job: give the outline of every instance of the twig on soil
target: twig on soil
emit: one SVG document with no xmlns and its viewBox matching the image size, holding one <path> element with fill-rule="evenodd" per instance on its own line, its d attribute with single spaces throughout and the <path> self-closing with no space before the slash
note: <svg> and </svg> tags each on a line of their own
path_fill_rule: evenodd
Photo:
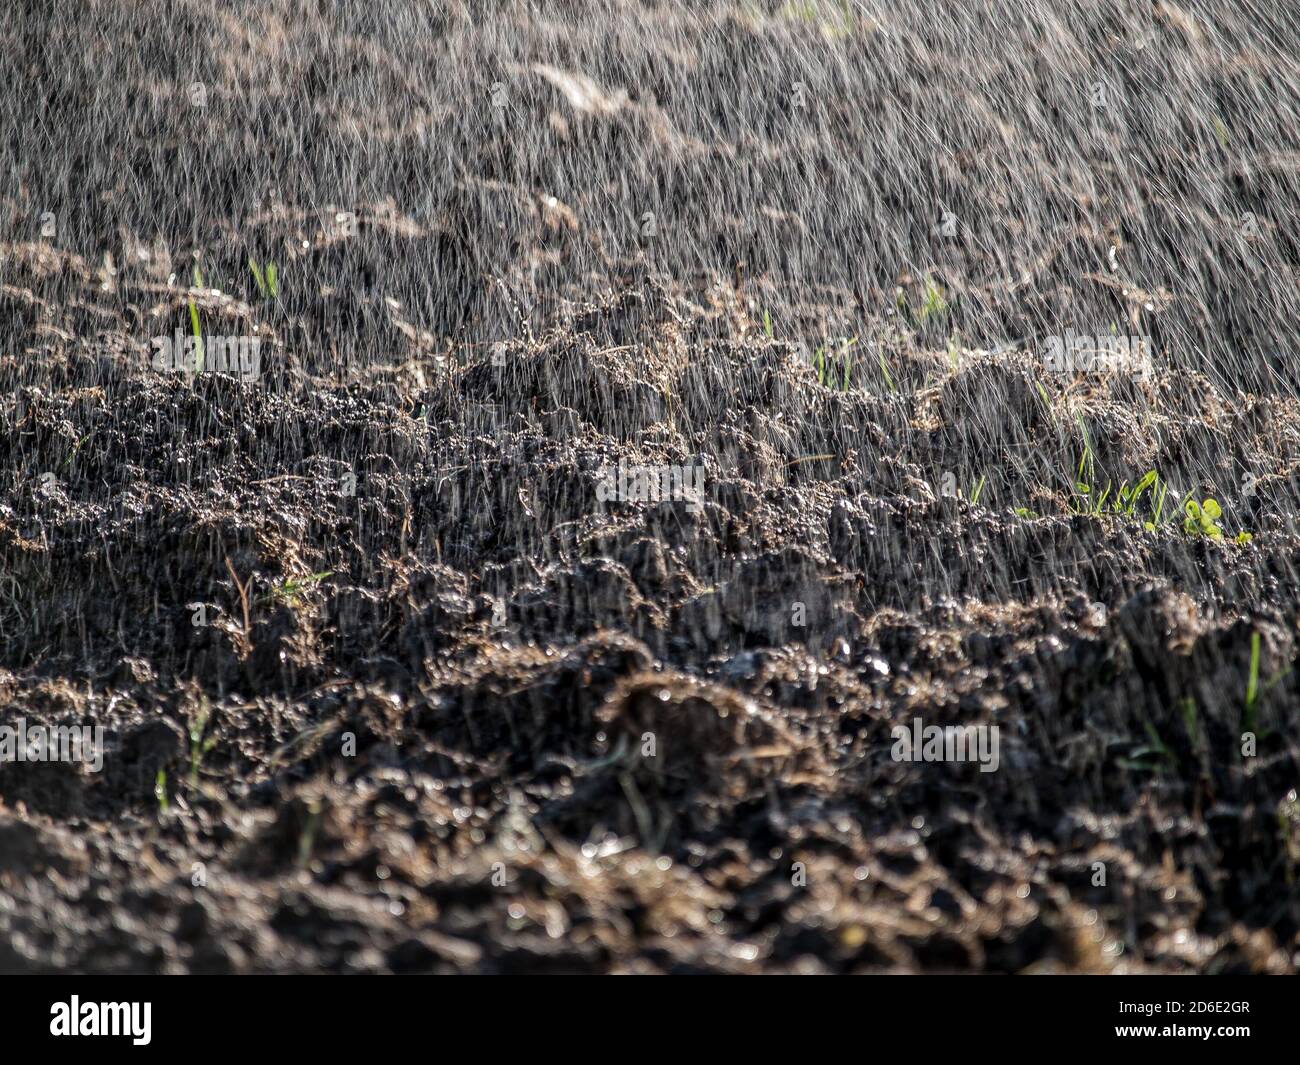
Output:
<svg viewBox="0 0 1300 1065">
<path fill-rule="evenodd" d="M 246 637 L 251 630 L 249 602 L 246 583 L 240 581 L 235 572 L 228 556 L 225 556 L 225 565 L 238 592 L 241 604 L 243 621 L 243 633 Z"/>
</svg>

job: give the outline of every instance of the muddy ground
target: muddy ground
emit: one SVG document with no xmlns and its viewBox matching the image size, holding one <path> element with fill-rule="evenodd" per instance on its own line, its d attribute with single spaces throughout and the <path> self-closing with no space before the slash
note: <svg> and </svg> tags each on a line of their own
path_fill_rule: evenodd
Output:
<svg viewBox="0 0 1300 1065">
<path fill-rule="evenodd" d="M 0 24 L 0 169 L 0 602 L 0 725 L 102 725 L 104 762 L 0 762 L 0 971 L 329 972 L 1292 972 L 1300 958 L 1300 527 L 1298 27 L 1282 14 L 1192 3 L 646 3 L 178 2 L 159 6 L 89 0 L 75 19 L 33 1 Z M 997 727 L 999 763 L 899 760 L 892 729 L 924 724 Z M 256 373 L 158 369 L 152 337 L 194 334 L 258 340 Z M 1050 336 L 1139 335 L 1150 371 L 1060 372 L 1042 358 Z M 677 471 L 666 498 L 618 498 L 640 468 Z M 1215 500 L 1221 517 L 1188 522 L 1182 501 Z M 1159 475 L 1130 506 L 1114 502 L 1150 470 Z"/>
</svg>

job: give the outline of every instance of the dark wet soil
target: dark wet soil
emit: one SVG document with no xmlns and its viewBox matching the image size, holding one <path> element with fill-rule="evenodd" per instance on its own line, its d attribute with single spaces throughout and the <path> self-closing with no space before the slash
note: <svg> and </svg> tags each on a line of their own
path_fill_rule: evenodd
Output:
<svg viewBox="0 0 1300 1065">
<path fill-rule="evenodd" d="M 1293 381 L 1297 289 L 1295 95 L 1295 30 L 1209 18 L 1190 7 L 1109 4 L 1046 30 L 1025 9 L 870 11 L 863 7 L 596 5 L 587 20 L 494 3 L 491 21 L 460 5 L 368 4 L 351 16 L 291 2 L 183 6 L 146 25 L 126 5 L 94 3 L 80 22 L 27 10 L 8 19 L 0 63 L 23 109 L 0 119 L 0 162 L 17 174 L 0 211 L 0 723 L 104 726 L 103 769 L 72 763 L 0 764 L 0 971 L 634 972 L 885 971 L 1292 972 L 1300 955 L 1300 528 L 1300 406 Z M 1051 373 L 1037 353 L 1046 334 L 1106 331 L 1113 321 L 1156 346 L 1153 375 Z M 192 302 L 205 334 L 260 338 L 257 379 L 154 370 L 150 338 L 190 330 Z M 895 760 L 892 730 L 914 721 L 998 727 L 998 767 Z M 609 499 L 608 472 L 699 469 L 697 498 Z M 1163 515 L 1078 512 L 1151 469 L 1171 488 Z M 1102 65 L 1125 91 L 1118 118 L 1088 106 L 1089 72 Z M 1222 540 L 1184 529 L 1178 500 L 1218 501 Z M 279 296 L 258 293 L 247 258 L 279 263 Z M 962 221 L 957 244 L 935 242 L 940 203 Z M 1228 223 L 1247 211 L 1263 229 L 1246 250 Z M 785 84 L 799 80 L 811 99 L 792 110 Z"/>
</svg>

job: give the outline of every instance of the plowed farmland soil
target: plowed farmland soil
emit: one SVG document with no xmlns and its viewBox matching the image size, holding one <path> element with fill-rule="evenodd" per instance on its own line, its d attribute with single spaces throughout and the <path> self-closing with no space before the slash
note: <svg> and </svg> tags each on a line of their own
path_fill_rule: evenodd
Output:
<svg viewBox="0 0 1300 1065">
<path fill-rule="evenodd" d="M 1300 958 L 1300 360 L 1300 26 L 1284 4 L 1091 2 L 527 3 L 24 1 L 0 27 L 0 726 L 103 728 L 102 760 L 0 760 L 0 970 L 29 972 L 1292 972 Z M 1145 362 L 1060 368 L 1043 353 L 1066 334 L 1131 338 Z M 900 736 L 936 726 L 994 738 L 996 758 L 900 756 Z M 252 342 L 254 363 L 219 362 L 222 337 Z M 159 362 L 157 337 L 198 354 L 181 368 Z"/>
</svg>

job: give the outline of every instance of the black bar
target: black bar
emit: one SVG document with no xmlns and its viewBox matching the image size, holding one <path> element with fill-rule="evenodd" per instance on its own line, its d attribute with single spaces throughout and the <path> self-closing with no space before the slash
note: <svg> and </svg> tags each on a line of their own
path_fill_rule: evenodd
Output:
<svg viewBox="0 0 1300 1065">
<path fill-rule="evenodd" d="M 590 979 L 499 983 L 431 977 L 255 977 L 58 976 L 4 981 L 3 994 L 10 1050 L 117 1049 L 134 1053 L 221 1053 L 269 1050 L 387 1053 L 409 1040 L 424 1043 L 435 1057 L 459 1051 L 490 1053 L 597 1050 L 637 1044 L 671 1053 L 673 1044 L 696 1039 L 759 1052 L 824 1052 L 846 1036 L 862 1047 L 913 1044 L 920 1053 L 948 1050 L 967 1055 L 993 1050 L 1043 1053 L 1130 1049 L 1183 1056 L 1200 1046 L 1217 1055 L 1294 1046 L 1295 983 L 1264 978 L 1090 977 L 868 977 L 831 984 L 782 978 L 746 981 L 704 978 L 706 982 Z M 51 1035 L 74 996 L 88 1025 L 92 1003 L 138 1003 L 134 1031 L 143 1032 L 144 1002 L 149 1004 L 147 1043 L 137 1044 L 131 1035 Z"/>
</svg>

